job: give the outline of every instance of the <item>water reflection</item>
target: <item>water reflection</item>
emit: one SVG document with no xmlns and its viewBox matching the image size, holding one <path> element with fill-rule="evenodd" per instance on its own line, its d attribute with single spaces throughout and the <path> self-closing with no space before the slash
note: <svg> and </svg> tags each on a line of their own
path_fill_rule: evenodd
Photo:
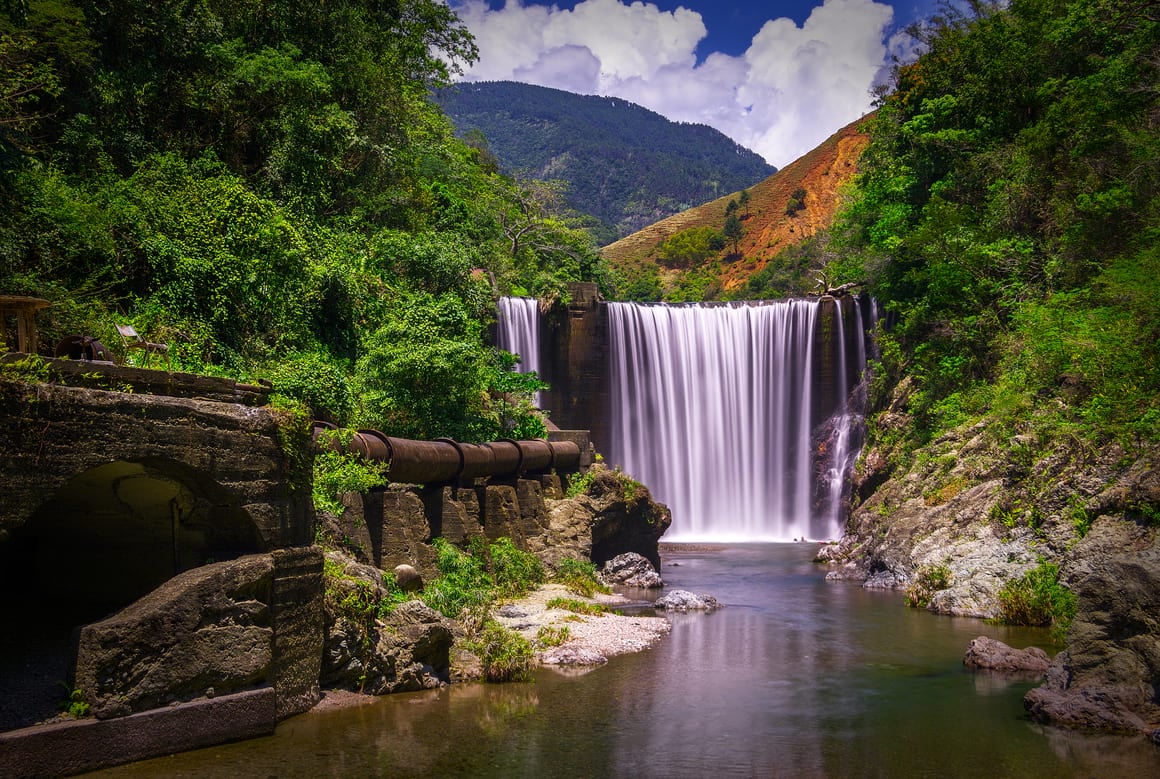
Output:
<svg viewBox="0 0 1160 779">
<path fill-rule="evenodd" d="M 1160 775 L 1158 751 L 1142 739 L 1092 738 L 1032 725 L 1022 718 L 1021 697 L 1030 684 L 964 671 L 961 658 L 970 640 L 983 633 L 1020 647 L 1047 640 L 1045 632 L 1004 628 L 905 609 L 897 596 L 826 581 L 808 561 L 811 549 L 790 544 L 668 554 L 663 574 L 671 586 L 712 593 L 729 605 L 713 615 L 673 615 L 673 633 L 651 651 L 613 659 L 607 666 L 579 678 L 542 669 L 534 684 L 454 686 L 440 691 L 392 696 L 355 708 L 306 714 L 283 723 L 273 737 L 153 761 L 106 772 L 110 776 L 242 776 L 747 777 L 1133 777 Z"/>
</svg>

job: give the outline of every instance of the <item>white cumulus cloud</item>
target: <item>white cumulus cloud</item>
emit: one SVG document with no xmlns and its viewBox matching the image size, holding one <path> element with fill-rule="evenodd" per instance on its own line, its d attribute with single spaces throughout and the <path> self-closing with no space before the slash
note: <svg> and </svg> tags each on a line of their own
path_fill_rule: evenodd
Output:
<svg viewBox="0 0 1160 779">
<path fill-rule="evenodd" d="M 781 167 L 813 148 L 833 132 L 871 109 L 870 89 L 889 58 L 887 39 L 893 12 L 890 6 L 871 0 L 824 0 L 800 26 L 785 18 L 769 20 L 754 36 L 747 51 L 736 57 L 714 52 L 698 64 L 695 49 L 708 32 L 699 13 L 682 8 L 667 13 L 651 3 L 616 0 L 581 0 L 572 10 L 508 0 L 504 7 L 493 11 L 481 0 L 452 1 L 452 6 L 476 38 L 481 59 L 464 75 L 469 81 L 515 80 L 579 93 L 622 97 L 675 120 L 708 124 Z"/>
</svg>

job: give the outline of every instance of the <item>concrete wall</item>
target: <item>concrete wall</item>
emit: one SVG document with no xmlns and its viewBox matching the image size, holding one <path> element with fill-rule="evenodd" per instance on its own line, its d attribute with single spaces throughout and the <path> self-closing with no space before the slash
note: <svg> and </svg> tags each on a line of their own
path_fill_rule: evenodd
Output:
<svg viewBox="0 0 1160 779">
<path fill-rule="evenodd" d="M 542 375 L 553 388 L 545 394 L 545 406 L 554 425 L 562 429 L 590 430 L 591 440 L 597 451 L 605 450 L 609 441 L 610 396 L 609 375 L 609 338 L 607 309 L 599 295 L 596 284 L 573 283 L 568 285 L 571 300 L 568 306 L 558 306 L 541 319 L 541 345 Z"/>
</svg>

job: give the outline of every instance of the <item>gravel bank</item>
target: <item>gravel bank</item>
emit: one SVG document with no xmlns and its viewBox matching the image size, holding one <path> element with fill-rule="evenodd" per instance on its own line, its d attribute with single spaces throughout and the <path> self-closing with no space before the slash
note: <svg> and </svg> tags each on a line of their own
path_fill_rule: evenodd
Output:
<svg viewBox="0 0 1160 779">
<path fill-rule="evenodd" d="M 550 584 L 541 587 L 527 596 L 497 610 L 496 619 L 507 627 L 517 631 L 530 640 L 534 640 L 541 627 L 568 628 L 569 638 L 562 646 L 550 648 L 537 654 L 537 659 L 545 665 L 593 665 L 603 663 L 608 657 L 645 650 L 670 631 L 671 625 L 665 617 L 625 616 L 608 613 L 597 615 L 582 615 L 558 608 L 548 609 L 546 604 L 554 598 L 565 598 L 601 604 L 611 608 L 631 603 L 621 595 L 597 595 L 593 598 L 581 598 L 562 585 Z"/>
</svg>

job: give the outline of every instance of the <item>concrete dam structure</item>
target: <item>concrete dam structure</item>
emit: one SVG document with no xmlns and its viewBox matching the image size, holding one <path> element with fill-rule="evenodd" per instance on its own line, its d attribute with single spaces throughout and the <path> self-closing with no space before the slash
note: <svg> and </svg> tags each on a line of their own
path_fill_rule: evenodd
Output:
<svg viewBox="0 0 1160 779">
<path fill-rule="evenodd" d="M 535 356 L 525 358 L 551 386 L 540 402 L 555 425 L 590 429 L 593 445 L 607 460 L 643 482 L 674 512 L 670 540 L 776 540 L 836 538 L 844 518 L 846 478 L 860 447 L 860 404 L 855 392 L 861 381 L 877 316 L 872 300 L 862 297 L 828 297 L 792 300 L 682 305 L 603 302 L 593 284 L 572 284 L 569 304 L 555 306 L 530 326 L 527 315 L 534 305 L 505 303 L 496 340 L 510 350 Z M 511 310 L 520 312 L 518 320 L 504 318 Z"/>
</svg>

